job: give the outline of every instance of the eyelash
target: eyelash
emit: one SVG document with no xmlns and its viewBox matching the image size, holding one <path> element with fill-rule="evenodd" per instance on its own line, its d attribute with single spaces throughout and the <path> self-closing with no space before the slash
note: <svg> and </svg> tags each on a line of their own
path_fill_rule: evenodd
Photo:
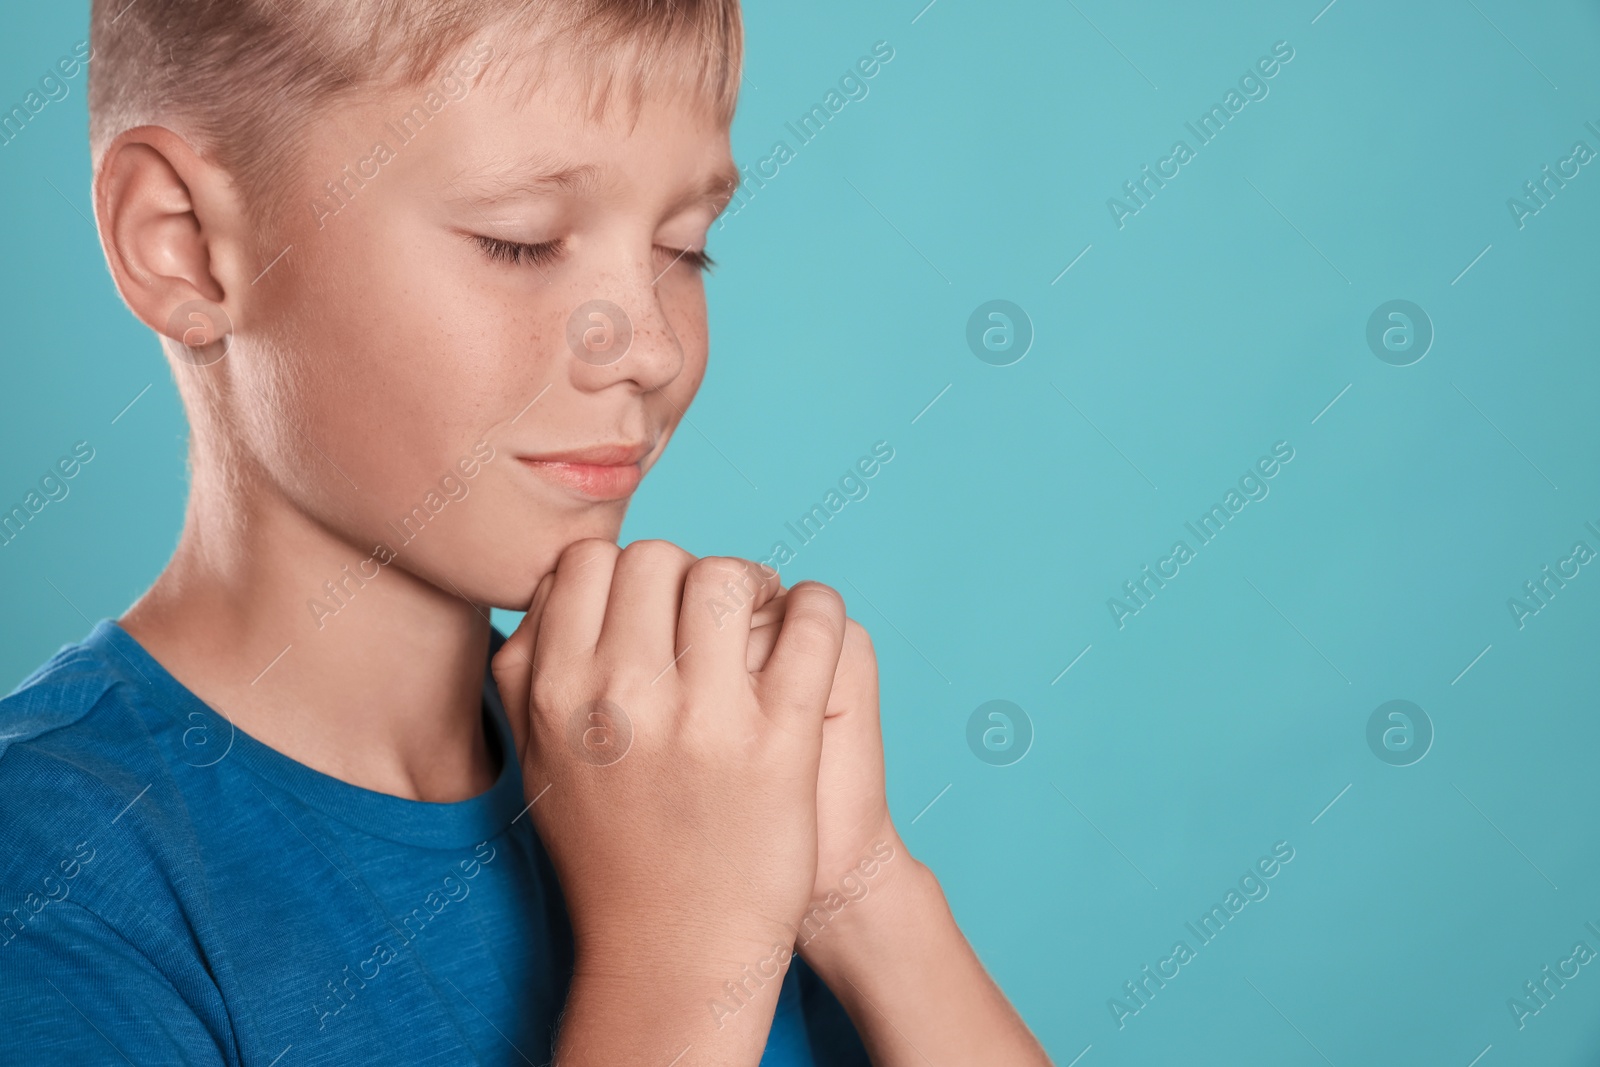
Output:
<svg viewBox="0 0 1600 1067">
<path fill-rule="evenodd" d="M 538 243 L 517 242 L 481 235 L 473 235 L 473 239 L 482 251 L 490 260 L 515 265 L 527 264 L 540 265 L 555 259 L 563 248 L 560 240 Z"/>
<path fill-rule="evenodd" d="M 709 273 L 716 265 L 715 261 L 703 249 L 697 250 L 680 250 L 657 245 L 656 249 L 664 254 L 668 255 L 671 261 L 685 263 L 698 272 Z"/>
<path fill-rule="evenodd" d="M 554 260 L 562 252 L 563 242 L 559 240 L 537 243 L 516 242 L 482 235 L 473 235 L 473 239 L 489 260 L 515 265 L 529 264 L 539 266 Z M 715 261 L 703 250 L 683 250 L 657 245 L 655 250 L 668 258 L 672 263 L 681 262 L 700 272 L 708 272 L 716 266 Z"/>
</svg>

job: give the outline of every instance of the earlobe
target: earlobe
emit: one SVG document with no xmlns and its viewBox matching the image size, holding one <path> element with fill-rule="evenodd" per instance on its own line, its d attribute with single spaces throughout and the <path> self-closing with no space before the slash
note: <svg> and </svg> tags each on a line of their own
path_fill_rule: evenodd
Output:
<svg viewBox="0 0 1600 1067">
<path fill-rule="evenodd" d="M 165 347 L 186 363 L 206 365 L 225 355 L 233 324 L 228 310 L 229 287 L 217 268 L 234 257 L 219 253 L 218 243 L 227 232 L 232 194 L 225 176 L 170 129 L 148 126 L 125 131 L 105 151 L 95 180 L 95 206 L 105 255 L 118 290 L 136 317 L 164 338 Z"/>
</svg>

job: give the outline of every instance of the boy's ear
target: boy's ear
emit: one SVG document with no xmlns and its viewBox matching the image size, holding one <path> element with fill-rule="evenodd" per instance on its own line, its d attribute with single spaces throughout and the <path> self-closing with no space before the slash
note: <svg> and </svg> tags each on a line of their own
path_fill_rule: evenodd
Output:
<svg viewBox="0 0 1600 1067">
<path fill-rule="evenodd" d="M 240 283 L 234 270 L 239 264 L 241 216 L 232 184 L 222 170 L 201 157 L 183 138 L 165 127 L 145 126 L 123 131 L 106 150 L 95 181 L 95 210 L 103 247 L 117 289 L 136 316 L 180 352 L 211 345 L 231 331 L 230 304 Z M 196 322 L 211 324 L 196 332 Z"/>
</svg>

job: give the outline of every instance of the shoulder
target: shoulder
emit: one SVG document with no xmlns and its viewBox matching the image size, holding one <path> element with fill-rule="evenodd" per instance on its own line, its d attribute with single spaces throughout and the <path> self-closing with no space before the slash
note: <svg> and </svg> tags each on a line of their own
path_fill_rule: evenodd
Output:
<svg viewBox="0 0 1600 1067">
<path fill-rule="evenodd" d="M 133 829 L 140 821 L 122 818 L 133 805 L 172 799 L 172 778 L 147 716 L 149 701 L 140 691 L 129 665 L 118 666 L 102 635 L 103 622 L 85 641 L 65 647 L 0 701 L 0 885 L 36 894 L 58 893 L 57 886 L 103 858 L 108 844 L 114 842 L 132 868 L 154 873 L 152 842 Z M 0 912 L 10 912 L 15 902 L 0 897 Z"/>
<path fill-rule="evenodd" d="M 163 763 L 143 711 L 153 694 L 140 693 L 135 663 L 115 663 L 115 647 L 105 639 L 110 622 L 101 622 L 84 641 L 66 646 L 32 673 L 0 701 L 0 798 L 26 793 L 38 800 L 68 785 L 86 791 L 82 802 L 94 805 L 105 788 L 117 793 L 155 764 Z"/>
</svg>

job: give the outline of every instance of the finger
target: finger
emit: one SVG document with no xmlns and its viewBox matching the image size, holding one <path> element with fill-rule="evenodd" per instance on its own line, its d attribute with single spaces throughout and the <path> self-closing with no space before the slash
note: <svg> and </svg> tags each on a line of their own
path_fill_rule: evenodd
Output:
<svg viewBox="0 0 1600 1067">
<path fill-rule="evenodd" d="M 752 619 L 752 628 L 759 627 L 781 621 L 787 596 L 787 589 L 780 584 L 772 599 L 755 612 Z"/>
<path fill-rule="evenodd" d="M 777 570 L 750 561 L 727 557 L 708 557 L 695 562 L 686 574 L 677 628 L 679 658 L 676 668 L 687 679 L 721 677 L 724 681 L 747 676 L 746 659 L 753 614 L 769 602 L 779 587 Z"/>
<path fill-rule="evenodd" d="M 774 716 L 804 721 L 814 719 L 820 726 L 838 667 L 846 632 L 846 618 L 842 598 L 832 589 L 820 583 L 806 581 L 789 590 L 782 627 L 773 650 L 759 676 L 762 707 Z"/>
<path fill-rule="evenodd" d="M 841 715 L 854 708 L 850 698 L 864 688 L 875 694 L 877 685 L 876 659 L 869 635 L 859 622 L 847 618 L 845 636 L 832 684 L 826 710 L 826 717 Z M 773 605 L 783 603 L 780 597 L 757 613 L 756 624 L 752 627 L 747 655 L 747 668 L 753 675 L 761 672 L 769 659 L 781 629 L 781 615 L 769 616 Z M 764 616 L 773 621 L 763 621 Z"/>
<path fill-rule="evenodd" d="M 636 541 L 622 550 L 614 568 L 597 654 L 609 661 L 638 663 L 653 674 L 673 661 L 679 650 L 674 647 L 685 576 L 696 558 L 689 552 L 663 540 Z"/>
<path fill-rule="evenodd" d="M 781 630 L 781 620 L 758 624 L 752 627 L 747 648 L 746 669 L 753 674 L 759 673 L 764 667 L 776 643 L 777 638 Z"/>
<path fill-rule="evenodd" d="M 584 539 L 567 546 L 560 555 L 539 625 L 534 660 L 536 668 L 593 653 L 600 635 L 618 549 L 614 544 L 600 539 Z"/>
<path fill-rule="evenodd" d="M 491 661 L 491 668 L 514 739 L 519 763 L 525 758 L 529 731 L 528 714 L 534 669 L 533 660 L 536 638 L 544 603 L 554 575 L 546 574 L 537 588 L 528 611 Z"/>
<path fill-rule="evenodd" d="M 555 580 L 555 572 L 551 571 L 542 577 L 536 589 L 525 617 L 532 617 L 537 625 L 541 620 Z"/>
<path fill-rule="evenodd" d="M 872 698 L 867 701 L 875 708 L 878 683 L 877 661 L 870 635 L 857 620 L 846 618 L 845 635 L 826 710 L 826 716 L 830 718 L 846 714 L 857 709 L 864 696 Z"/>
<path fill-rule="evenodd" d="M 746 663 L 747 670 L 753 674 L 762 670 L 774 646 L 779 633 L 787 600 L 787 590 L 780 584 L 777 595 L 753 614 Z"/>
</svg>

